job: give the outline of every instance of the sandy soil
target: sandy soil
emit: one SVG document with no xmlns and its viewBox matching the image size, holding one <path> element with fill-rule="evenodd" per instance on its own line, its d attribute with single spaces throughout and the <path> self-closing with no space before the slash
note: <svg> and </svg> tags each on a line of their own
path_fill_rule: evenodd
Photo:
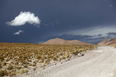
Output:
<svg viewBox="0 0 116 77">
<path fill-rule="evenodd" d="M 39 69 L 33 72 L 31 72 L 27 74 L 22 75 L 21 77 L 116 77 L 116 48 L 108 46 L 102 46 L 98 47 L 98 48 L 94 50 L 90 50 L 85 52 L 84 56 L 80 57 L 74 58 L 69 61 L 61 63 L 60 62 L 55 65 L 50 66 L 43 69 Z"/>
</svg>

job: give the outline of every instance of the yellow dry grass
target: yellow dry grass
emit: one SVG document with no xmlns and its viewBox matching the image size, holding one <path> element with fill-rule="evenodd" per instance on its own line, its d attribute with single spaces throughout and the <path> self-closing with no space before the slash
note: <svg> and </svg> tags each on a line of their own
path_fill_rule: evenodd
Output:
<svg viewBox="0 0 116 77">
<path fill-rule="evenodd" d="M 75 45 L 50 45 L 36 44 L 20 43 L 0 43 L 0 76 L 6 76 L 15 75 L 20 72 L 21 69 L 25 69 L 25 71 L 28 67 L 32 66 L 33 67 L 37 66 L 37 64 L 41 64 L 42 62 L 42 64 L 41 68 L 42 67 L 46 66 L 53 62 L 60 61 L 69 57 L 70 55 L 74 54 L 78 55 L 77 54 L 87 50 L 91 50 L 97 47 L 94 45 L 87 45 L 89 46 L 85 45 L 86 46 L 82 45 L 77 45 L 79 46 Z M 22 74 L 21 72 L 20 74 Z"/>
</svg>

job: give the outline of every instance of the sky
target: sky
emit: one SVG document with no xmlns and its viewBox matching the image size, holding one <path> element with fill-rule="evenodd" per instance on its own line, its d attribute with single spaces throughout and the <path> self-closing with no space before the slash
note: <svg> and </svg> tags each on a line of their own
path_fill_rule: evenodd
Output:
<svg viewBox="0 0 116 77">
<path fill-rule="evenodd" d="M 116 36 L 116 0 L 0 0 L 0 42 L 22 43 L 38 43 L 40 44 L 50 39 L 59 38 L 67 40 L 78 40 L 84 42 L 95 44 L 99 43 L 101 41 L 106 38 L 111 39 L 115 38 Z"/>
</svg>

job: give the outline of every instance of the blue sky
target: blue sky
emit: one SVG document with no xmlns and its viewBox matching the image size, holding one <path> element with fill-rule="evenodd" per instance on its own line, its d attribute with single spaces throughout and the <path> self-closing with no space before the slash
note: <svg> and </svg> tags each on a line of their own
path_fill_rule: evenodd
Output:
<svg viewBox="0 0 116 77">
<path fill-rule="evenodd" d="M 114 0 L 0 0 L 0 42 L 8 42 L 27 43 L 42 43 L 50 39 L 59 38 L 67 40 L 79 40 L 85 42 L 96 44 L 103 40 L 104 38 L 108 38 L 112 39 L 112 38 L 116 37 L 116 1 Z"/>
</svg>

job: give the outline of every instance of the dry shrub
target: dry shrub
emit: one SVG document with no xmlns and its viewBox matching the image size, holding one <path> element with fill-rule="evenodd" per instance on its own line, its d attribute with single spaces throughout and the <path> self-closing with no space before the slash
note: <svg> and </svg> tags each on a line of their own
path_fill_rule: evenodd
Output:
<svg viewBox="0 0 116 77">
<path fill-rule="evenodd" d="M 1 77 L 5 75 L 3 70 L 0 70 L 0 75 Z"/>
<path fill-rule="evenodd" d="M 4 73 L 7 77 L 8 73 L 6 69 L 5 70 L 4 68 Z"/>
<path fill-rule="evenodd" d="M 27 71 L 29 70 L 25 70 L 25 73 L 29 72 Z"/>
<path fill-rule="evenodd" d="M 24 74 L 25 72 L 25 70 L 24 69 L 20 69 L 19 72 L 19 74 Z"/>
<path fill-rule="evenodd" d="M 10 64 L 9 64 L 7 69 L 10 70 L 14 69 L 12 68 L 14 67 Z"/>
<path fill-rule="evenodd" d="M 0 68 L 2 68 L 2 65 L 0 65 Z"/>
<path fill-rule="evenodd" d="M 5 60 L 2 64 L 4 67 L 6 64 Z"/>
<path fill-rule="evenodd" d="M 16 75 L 16 72 L 11 72 L 10 76 L 12 76 Z"/>
<path fill-rule="evenodd" d="M 23 74 L 28 72 L 28 70 L 20 69 L 19 72 L 19 74 Z"/>
</svg>

